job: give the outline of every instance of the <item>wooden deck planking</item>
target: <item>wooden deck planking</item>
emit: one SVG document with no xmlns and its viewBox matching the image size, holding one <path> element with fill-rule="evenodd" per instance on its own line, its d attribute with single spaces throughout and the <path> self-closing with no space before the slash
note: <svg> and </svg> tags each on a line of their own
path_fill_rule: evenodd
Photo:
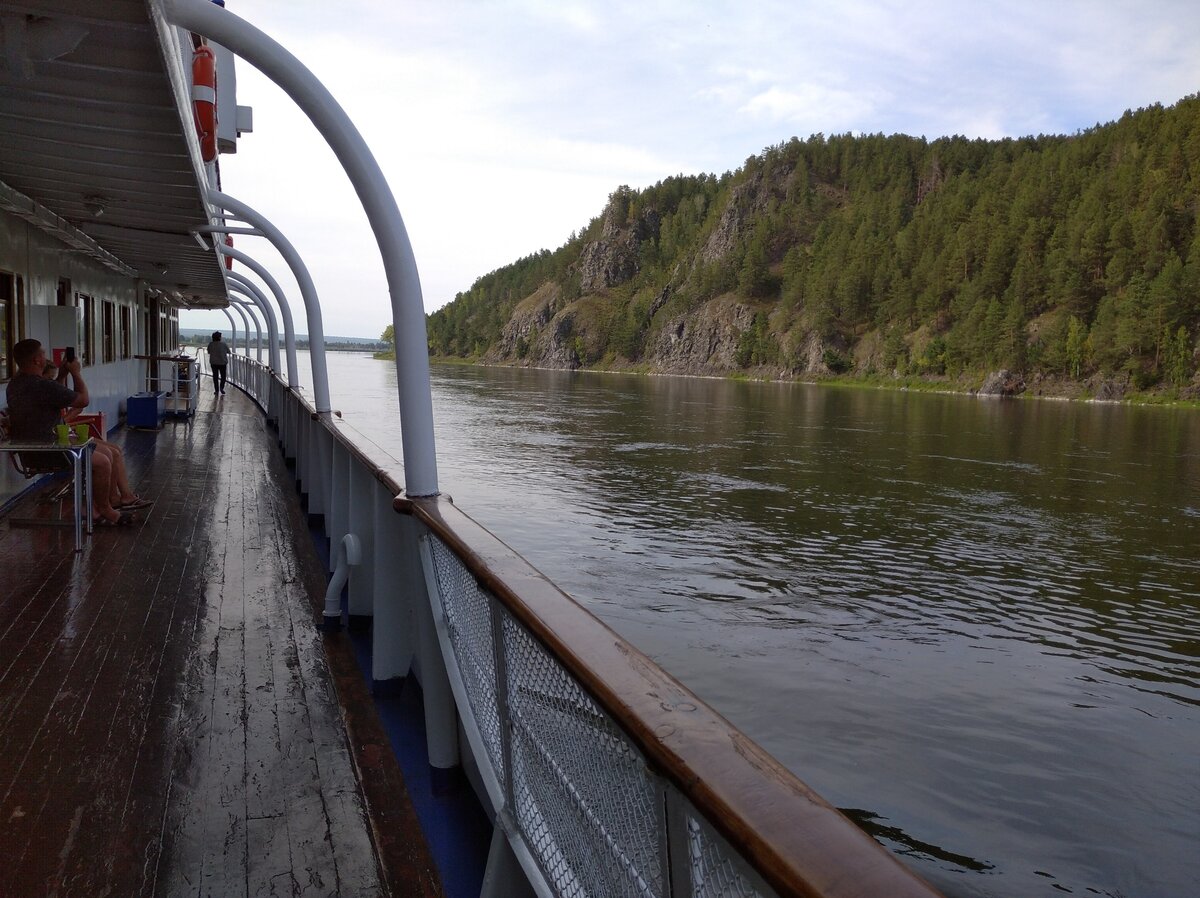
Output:
<svg viewBox="0 0 1200 898">
<path fill-rule="evenodd" d="M 168 422 L 160 433 L 133 432 L 121 435 L 136 488 L 157 501 L 134 529 L 99 530 L 76 556 L 69 528 L 9 528 L 0 521 L 0 564 L 7 589 L 0 601 L 0 834 L 10 848 L 8 864 L 0 866 L 0 894 L 237 895 L 375 895 L 385 893 L 363 795 L 350 754 L 337 695 L 327 665 L 329 648 L 345 681 L 347 647 L 328 641 L 313 627 L 324 576 L 308 541 L 304 519 L 271 433 L 246 399 L 231 390 L 215 411 L 209 398 L 193 421 Z M 356 706 L 349 717 L 363 720 L 371 759 L 364 769 L 389 786 L 390 795 L 372 798 L 388 821 L 402 824 L 409 841 L 400 846 L 385 837 L 383 867 L 414 894 L 437 894 L 436 879 L 406 808 L 383 807 L 404 786 L 393 765 L 378 762 L 379 731 L 368 709 Z"/>
</svg>

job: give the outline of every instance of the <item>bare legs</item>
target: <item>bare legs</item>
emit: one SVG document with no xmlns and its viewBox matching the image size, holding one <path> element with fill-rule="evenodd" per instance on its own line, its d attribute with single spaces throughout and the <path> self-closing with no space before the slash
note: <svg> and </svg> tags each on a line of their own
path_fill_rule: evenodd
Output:
<svg viewBox="0 0 1200 898">
<path fill-rule="evenodd" d="M 130 486 L 123 453 L 119 447 L 111 443 L 101 441 L 96 444 L 92 457 L 93 492 L 94 518 L 103 518 L 113 523 L 118 522 L 121 518 L 120 506 L 134 502 L 140 499 Z"/>
<path fill-rule="evenodd" d="M 92 456 L 93 498 L 94 516 L 97 520 L 102 518 L 114 523 L 120 519 L 120 513 L 113 507 L 111 499 L 112 479 L 113 472 L 111 459 L 108 453 L 101 452 L 99 443 Z"/>
<path fill-rule="evenodd" d="M 133 501 L 137 498 L 129 483 L 123 452 L 118 446 L 107 442 L 98 442 L 93 457 L 93 465 L 97 456 L 105 455 L 108 460 L 110 471 L 109 501 L 111 505 L 115 506 Z"/>
</svg>

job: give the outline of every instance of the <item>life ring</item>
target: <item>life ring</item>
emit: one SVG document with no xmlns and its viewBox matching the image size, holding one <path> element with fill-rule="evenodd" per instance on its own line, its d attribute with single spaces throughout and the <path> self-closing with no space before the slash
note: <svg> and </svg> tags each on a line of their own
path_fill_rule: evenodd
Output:
<svg viewBox="0 0 1200 898">
<path fill-rule="evenodd" d="M 233 270 L 234 258 L 230 255 L 225 255 L 224 257 L 226 268 L 229 270 Z M 224 244 L 231 249 L 234 245 L 233 237 L 227 233 L 224 238 Z"/>
<path fill-rule="evenodd" d="M 193 99 L 195 123 L 200 144 L 202 158 L 206 162 L 215 161 L 217 154 L 216 68 L 215 54 L 209 47 L 202 45 L 195 49 L 193 57 Z"/>
</svg>

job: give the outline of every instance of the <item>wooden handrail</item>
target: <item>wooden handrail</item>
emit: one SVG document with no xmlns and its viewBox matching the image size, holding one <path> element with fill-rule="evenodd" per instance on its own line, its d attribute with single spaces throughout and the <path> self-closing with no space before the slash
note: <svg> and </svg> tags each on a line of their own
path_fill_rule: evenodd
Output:
<svg viewBox="0 0 1200 898">
<path fill-rule="evenodd" d="M 545 577 L 516 552 L 444 498 L 398 498 L 393 502 L 397 511 L 414 516 L 452 549 L 478 581 L 552 654 L 632 740 L 655 770 L 670 780 L 780 895 L 813 898 L 934 898 L 938 893 L 733 725 Z"/>
</svg>

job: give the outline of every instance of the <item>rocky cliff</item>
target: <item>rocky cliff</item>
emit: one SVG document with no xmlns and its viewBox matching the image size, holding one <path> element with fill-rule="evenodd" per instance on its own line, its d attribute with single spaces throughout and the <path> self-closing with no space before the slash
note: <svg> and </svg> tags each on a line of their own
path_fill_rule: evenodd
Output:
<svg viewBox="0 0 1200 898">
<path fill-rule="evenodd" d="M 1171 107 L 1142 110 L 1080 135 L 989 142 L 950 137 L 931 142 L 902 135 L 816 136 L 769 148 L 726 175 L 674 176 L 641 191 L 618 187 L 599 216 L 556 251 L 542 251 L 485 276 L 428 320 L 431 354 L 538 367 L 629 369 L 679 374 L 790 377 L 845 375 L 947 380 L 995 395 L 1051 391 L 1115 397 L 1154 389 L 1186 397 L 1200 393 L 1197 342 L 1200 331 L 1200 224 L 1191 201 L 1200 185 L 1200 154 L 1180 154 L 1180 145 L 1200 147 L 1200 96 Z"/>
</svg>

